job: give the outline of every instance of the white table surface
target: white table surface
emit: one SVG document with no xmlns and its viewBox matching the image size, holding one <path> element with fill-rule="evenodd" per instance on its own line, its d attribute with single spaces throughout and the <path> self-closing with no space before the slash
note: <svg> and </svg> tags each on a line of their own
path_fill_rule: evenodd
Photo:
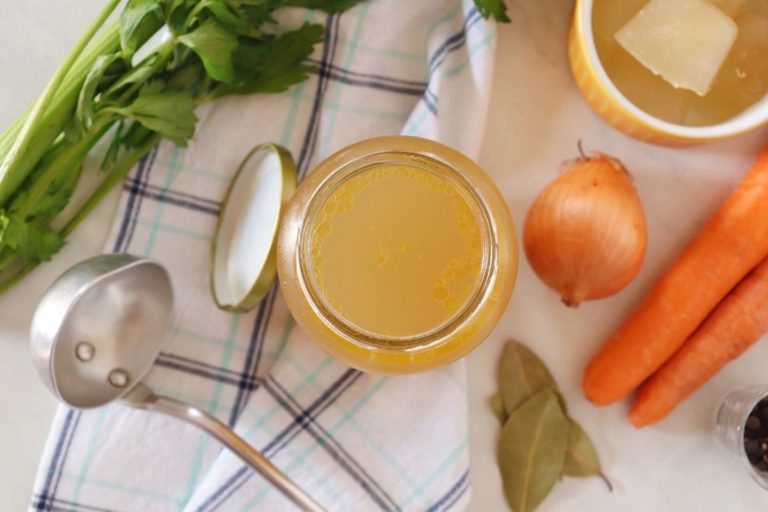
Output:
<svg viewBox="0 0 768 512">
<path fill-rule="evenodd" d="M 636 142 L 611 129 L 592 113 L 577 92 L 568 72 L 565 43 L 571 0 L 510 0 L 513 23 L 500 29 L 492 107 L 481 163 L 494 177 L 504 193 L 519 228 L 532 198 L 555 174 L 560 162 L 576 155 L 576 141 L 581 138 L 588 149 L 601 150 L 621 158 L 633 174 L 649 220 L 649 249 L 643 270 L 633 284 L 616 297 L 569 311 L 538 281 L 523 258 L 514 299 L 495 333 L 469 358 L 471 447 L 473 492 L 471 511 L 505 510 L 495 458 L 495 445 L 498 426 L 486 403 L 495 388 L 495 364 L 504 339 L 515 337 L 533 346 L 546 361 L 565 394 L 571 412 L 592 436 L 615 488 L 611 495 L 599 479 L 564 479 L 541 506 L 540 511 L 708 511 L 726 512 L 767 510 L 768 495 L 718 452 L 711 439 L 713 415 L 720 398 L 736 386 L 768 383 L 768 343 L 763 342 L 727 368 L 659 426 L 637 431 L 625 421 L 626 401 L 600 410 L 587 402 L 579 389 L 584 364 L 639 300 L 664 268 L 749 167 L 761 144 L 768 141 L 767 129 L 731 140 L 688 149 L 665 149 Z M 0 510 L 23 510 L 27 505 L 36 468 L 56 402 L 41 385 L 30 362 L 26 336 L 32 312 L 44 289 L 59 273 L 77 261 L 100 252 L 115 203 L 114 193 L 76 232 L 63 252 L 0 299 Z M 6 126 L 32 101 L 104 0 L 26 0 L 0 2 L 0 126 Z"/>
</svg>

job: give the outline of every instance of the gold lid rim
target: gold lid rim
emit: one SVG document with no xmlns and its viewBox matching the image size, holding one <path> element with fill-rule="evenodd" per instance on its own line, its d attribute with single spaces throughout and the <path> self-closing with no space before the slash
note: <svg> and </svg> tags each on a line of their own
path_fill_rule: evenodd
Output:
<svg viewBox="0 0 768 512">
<path fill-rule="evenodd" d="M 216 225 L 211 245 L 210 258 L 209 285 L 214 302 L 219 309 L 234 313 L 245 313 L 255 308 L 268 292 L 277 277 L 276 256 L 277 237 L 281 220 L 288 204 L 297 186 L 297 169 L 291 153 L 285 148 L 273 143 L 264 143 L 256 146 L 247 153 L 232 178 L 227 188 Z M 266 258 L 256 278 L 246 293 L 237 301 L 224 301 L 217 294 L 216 278 L 218 265 L 217 251 L 221 236 L 226 230 L 227 226 L 225 220 L 227 208 L 235 186 L 238 182 L 253 157 L 263 151 L 269 151 L 276 155 L 281 176 L 280 203 L 279 212 L 272 230 L 270 247 Z"/>
</svg>

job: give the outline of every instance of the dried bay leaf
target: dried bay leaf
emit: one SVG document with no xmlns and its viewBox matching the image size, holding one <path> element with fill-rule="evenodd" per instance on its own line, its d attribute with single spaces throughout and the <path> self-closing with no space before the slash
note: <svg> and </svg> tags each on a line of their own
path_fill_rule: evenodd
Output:
<svg viewBox="0 0 768 512">
<path fill-rule="evenodd" d="M 532 510 L 544 499 L 558 479 L 565 475 L 579 477 L 600 476 L 611 491 L 612 487 L 602 471 L 597 453 L 591 441 L 579 424 L 569 417 L 565 401 L 547 367 L 535 353 L 522 343 L 510 339 L 505 345 L 499 365 L 499 392 L 491 397 L 490 404 L 495 415 L 503 425 L 499 446 L 499 461 L 507 500 L 516 512 Z M 532 432 L 537 428 L 533 423 L 541 421 L 540 427 L 546 431 L 544 436 L 549 444 L 545 447 L 536 446 Z"/>
<path fill-rule="evenodd" d="M 569 426 L 568 437 L 563 472 L 564 475 L 579 477 L 598 476 L 603 479 L 611 492 L 613 489 L 611 483 L 603 473 L 601 467 L 598 455 L 593 444 L 584 430 L 577 422 L 568 417 Z"/>
<path fill-rule="evenodd" d="M 496 393 L 491 397 L 490 402 L 492 408 L 495 415 L 499 421 L 503 424 L 506 422 L 508 416 L 504 404 L 503 399 L 500 393 Z"/>
<path fill-rule="evenodd" d="M 507 415 L 511 414 L 518 407 L 534 395 L 545 389 L 550 389 L 556 392 L 558 400 L 564 411 L 567 411 L 564 399 L 560 394 L 555 381 L 548 369 L 541 359 L 525 345 L 515 340 L 509 340 L 505 346 L 500 360 L 498 372 L 500 392 Z"/>
<path fill-rule="evenodd" d="M 569 429 L 569 421 L 561 408 L 556 392 L 546 387 L 537 393 L 514 410 L 510 415 L 502 429 L 498 449 L 498 458 L 506 497 L 514 512 L 524 512 L 533 511 L 544 499 L 558 480 L 563 470 Z"/>
</svg>

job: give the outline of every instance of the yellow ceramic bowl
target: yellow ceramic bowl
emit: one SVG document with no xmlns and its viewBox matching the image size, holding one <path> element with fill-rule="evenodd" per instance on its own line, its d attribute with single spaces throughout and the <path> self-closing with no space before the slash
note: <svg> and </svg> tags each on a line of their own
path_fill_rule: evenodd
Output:
<svg viewBox="0 0 768 512">
<path fill-rule="evenodd" d="M 617 129 L 634 138 L 652 143 L 673 146 L 689 145 L 731 137 L 756 128 L 768 122 L 768 96 L 758 103 L 736 116 L 724 122 L 708 126 L 687 126 L 671 123 L 652 116 L 638 108 L 626 98 L 622 94 L 611 81 L 599 60 L 592 33 L 592 20 L 593 0 L 576 0 L 569 38 L 569 57 L 572 73 L 580 91 L 595 112 Z"/>
</svg>

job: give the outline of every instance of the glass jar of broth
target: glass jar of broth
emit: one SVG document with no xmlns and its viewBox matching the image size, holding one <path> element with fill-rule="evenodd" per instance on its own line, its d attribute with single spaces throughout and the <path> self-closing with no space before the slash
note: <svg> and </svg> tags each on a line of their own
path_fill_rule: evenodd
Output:
<svg viewBox="0 0 768 512">
<path fill-rule="evenodd" d="M 360 370 L 392 375 L 425 371 L 454 362 L 467 354 L 489 335 L 508 304 L 516 278 L 517 252 L 513 223 L 503 197 L 489 176 L 467 157 L 446 146 L 421 138 L 399 136 L 370 139 L 348 147 L 326 159 L 301 183 L 286 210 L 278 237 L 278 273 L 283 295 L 298 324 L 332 356 Z"/>
</svg>

